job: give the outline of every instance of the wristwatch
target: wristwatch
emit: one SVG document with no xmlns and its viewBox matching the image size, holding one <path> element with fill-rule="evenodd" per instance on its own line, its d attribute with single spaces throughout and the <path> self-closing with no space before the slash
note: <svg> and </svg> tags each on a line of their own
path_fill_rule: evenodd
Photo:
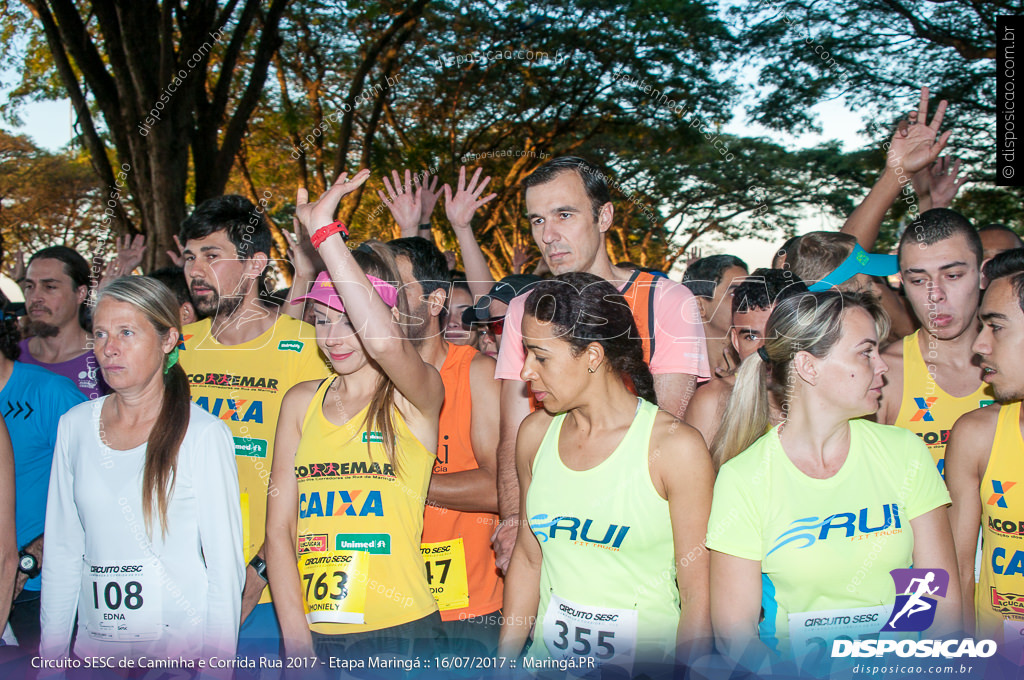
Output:
<svg viewBox="0 0 1024 680">
<path fill-rule="evenodd" d="M 19 553 L 18 571 L 25 574 L 31 579 L 37 577 L 41 572 L 41 568 L 38 559 L 32 554 L 22 549 Z"/>
<path fill-rule="evenodd" d="M 267 574 L 267 568 L 265 560 L 256 555 L 250 560 L 249 564 L 256 572 L 259 577 L 265 581 L 268 581 Z"/>
</svg>

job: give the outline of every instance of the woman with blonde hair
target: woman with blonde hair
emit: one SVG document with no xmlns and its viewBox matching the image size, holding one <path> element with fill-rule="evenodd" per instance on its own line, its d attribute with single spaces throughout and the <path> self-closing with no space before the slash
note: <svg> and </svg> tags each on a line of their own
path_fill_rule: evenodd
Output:
<svg viewBox="0 0 1024 680">
<path fill-rule="evenodd" d="M 154 658 L 234 657 L 239 622 L 244 564 L 241 549 L 241 515 L 233 440 L 226 425 L 190 402 L 188 380 L 177 359 L 180 330 L 179 305 L 166 285 L 147 277 L 122 277 L 99 292 L 93 320 L 94 353 L 112 394 L 74 407 L 60 419 L 47 504 L 42 577 L 41 654 L 46 660 L 67 657 L 77 614 L 77 657 Z"/>
<path fill-rule="evenodd" d="M 727 407 L 713 456 L 721 467 L 715 485 L 707 542 L 711 552 L 711 611 L 716 640 L 726 655 L 758 671 L 763 663 L 801 658 L 806 671 L 819 674 L 837 636 L 852 639 L 878 635 L 892 612 L 897 593 L 889 570 L 906 568 L 944 570 L 949 574 L 949 588 L 937 606 L 930 638 L 956 631 L 960 613 L 955 558 L 946 507 L 951 501 L 922 441 L 909 431 L 861 419 L 877 411 L 886 365 L 878 353 L 879 338 L 885 338 L 889 321 L 872 296 L 835 291 L 799 295 L 780 302 L 768 318 L 765 345 L 743 362 Z M 769 385 L 776 390 L 784 421 L 769 427 Z"/>
<path fill-rule="evenodd" d="M 308 203 L 304 189 L 299 192 L 297 217 L 327 266 L 306 297 L 313 302 L 317 343 L 336 373 L 326 380 L 299 383 L 284 397 L 276 437 L 268 504 L 266 545 L 269 581 L 288 657 L 317 655 L 324 665 L 333 660 L 373 659 L 389 653 L 411 656 L 414 643 L 442 635 L 440 614 L 430 590 L 420 549 L 425 501 L 437 447 L 439 415 L 445 392 L 439 374 L 408 341 L 399 322 L 408 312 L 404 296 L 398 295 L 399 274 L 390 250 L 378 242 L 366 242 L 353 252 L 346 247 L 347 228 L 332 218 L 340 200 L 367 180 L 370 170 L 362 170 L 349 181 L 344 173 L 315 203 Z"/>
</svg>

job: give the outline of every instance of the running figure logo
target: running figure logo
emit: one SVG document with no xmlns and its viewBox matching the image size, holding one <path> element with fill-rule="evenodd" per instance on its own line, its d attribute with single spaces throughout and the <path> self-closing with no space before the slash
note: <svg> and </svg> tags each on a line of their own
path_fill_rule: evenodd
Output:
<svg viewBox="0 0 1024 680">
<path fill-rule="evenodd" d="M 935 616 L 937 597 L 946 597 L 949 581 L 949 575 L 944 569 L 897 569 L 890 572 L 895 584 L 897 594 L 892 616 L 881 631 L 922 632 L 932 625 Z"/>
</svg>

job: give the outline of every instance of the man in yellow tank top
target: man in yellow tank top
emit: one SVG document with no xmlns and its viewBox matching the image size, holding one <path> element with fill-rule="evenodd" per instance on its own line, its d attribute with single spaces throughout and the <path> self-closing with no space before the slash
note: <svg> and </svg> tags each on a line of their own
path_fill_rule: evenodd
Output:
<svg viewBox="0 0 1024 680">
<path fill-rule="evenodd" d="M 940 472 L 944 472 L 944 453 L 952 424 L 963 414 L 991 403 L 993 399 L 991 388 L 982 382 L 982 374 L 971 348 L 980 331 L 976 314 L 980 295 L 981 243 L 976 231 L 966 219 L 954 211 L 945 208 L 926 211 L 907 227 L 900 241 L 898 253 L 901 279 L 915 316 L 922 326 L 920 330 L 890 345 L 882 354 L 889 367 L 881 405 L 876 417 L 879 423 L 900 426 L 913 432 L 925 441 Z"/>
<path fill-rule="evenodd" d="M 1019 665 L 1024 637 L 1024 444 L 1021 400 L 1024 395 L 1024 366 L 1020 360 L 1024 347 L 1024 272 L 1018 271 L 994 280 L 987 288 L 979 314 L 984 325 L 972 348 L 980 355 L 985 382 L 992 386 L 1000 403 L 972 411 L 957 419 L 947 447 L 947 483 L 953 503 L 950 517 L 961 575 L 965 629 L 978 637 L 997 640 L 1001 651 Z M 979 525 L 983 535 L 983 558 L 977 591 L 972 587 L 975 550 Z"/>
<path fill-rule="evenodd" d="M 496 556 L 489 540 L 497 524 L 497 450 L 499 384 L 494 378 L 495 360 L 469 347 L 454 346 L 444 340 L 443 332 L 449 274 L 444 257 L 434 244 L 419 236 L 393 240 L 388 244 L 395 255 L 412 318 L 405 323 L 406 333 L 422 358 L 438 370 L 445 387 L 445 402 L 441 410 L 438 449 L 427 497 L 422 546 L 431 585 L 449 641 L 475 640 L 463 653 L 493 655 L 497 648 L 504 581 L 495 564 Z M 471 209 L 472 195 L 460 191 L 447 206 L 447 210 Z"/>
<path fill-rule="evenodd" d="M 242 196 L 222 196 L 202 203 L 182 225 L 180 240 L 184 246 L 184 272 L 195 308 L 207 318 L 184 327 L 179 360 L 189 378 L 192 401 L 229 425 L 234 437 L 242 504 L 244 557 L 248 561 L 242 603 L 242 623 L 239 633 L 239 654 L 254 657 L 277 653 L 280 643 L 280 631 L 267 584 L 263 548 L 268 487 L 278 415 L 284 395 L 295 383 L 325 377 L 329 372 L 317 348 L 313 328 L 260 301 L 260 290 L 272 239 L 262 211 Z"/>
</svg>

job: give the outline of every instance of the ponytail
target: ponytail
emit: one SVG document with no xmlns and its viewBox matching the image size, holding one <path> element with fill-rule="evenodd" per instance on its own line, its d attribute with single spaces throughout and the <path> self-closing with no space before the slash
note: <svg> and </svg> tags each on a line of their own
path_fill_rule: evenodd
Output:
<svg viewBox="0 0 1024 680">
<path fill-rule="evenodd" d="M 766 373 L 768 367 L 756 351 L 743 361 L 737 374 L 732 392 L 729 398 L 722 421 L 712 442 L 712 459 L 717 469 L 751 445 L 766 432 L 770 425 L 770 415 Z"/>
<path fill-rule="evenodd" d="M 143 475 L 142 500 L 142 513 L 147 533 L 152 537 L 153 511 L 155 505 L 160 519 L 161 535 L 167 534 L 167 510 L 170 497 L 173 491 L 179 450 L 190 420 L 190 389 L 186 373 L 179 363 L 175 363 L 164 376 L 164 385 L 162 409 L 153 427 L 149 437 Z"/>
</svg>

